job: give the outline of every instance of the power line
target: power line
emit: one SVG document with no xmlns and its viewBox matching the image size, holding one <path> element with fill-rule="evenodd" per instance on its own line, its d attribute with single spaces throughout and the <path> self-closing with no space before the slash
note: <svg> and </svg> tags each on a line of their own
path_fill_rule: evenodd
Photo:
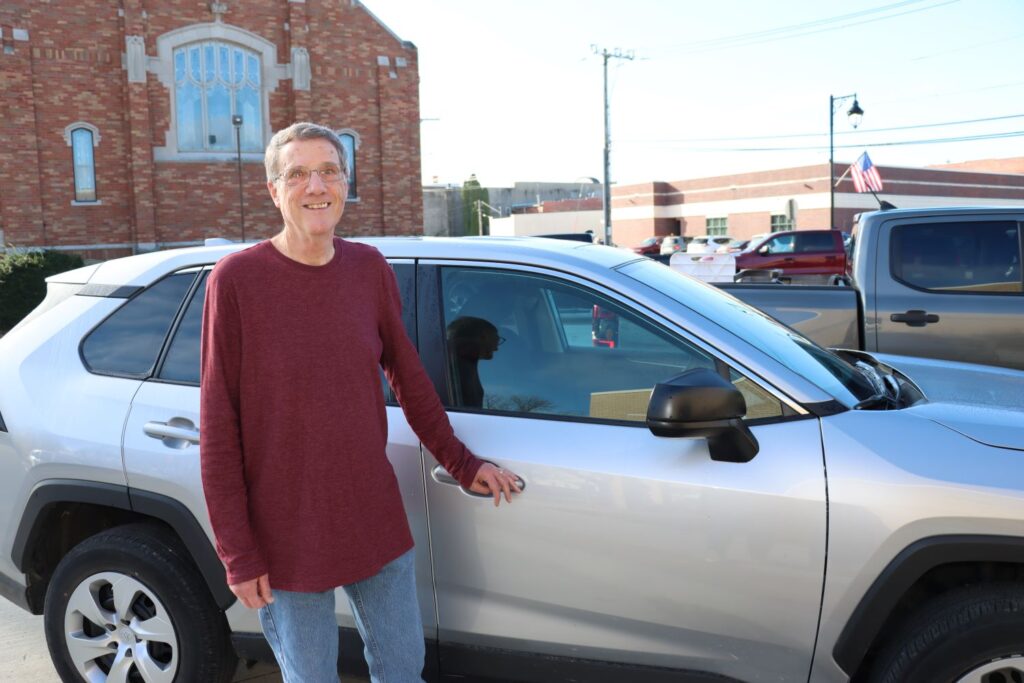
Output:
<svg viewBox="0 0 1024 683">
<path fill-rule="evenodd" d="M 1010 131 L 1008 132 L 939 138 L 885 142 L 864 142 L 833 146 L 837 149 L 862 148 L 916 145 L 925 144 L 938 144 L 1008 138 L 1024 136 L 1024 131 Z M 696 152 L 741 152 L 745 153 L 756 152 L 806 151 L 820 151 L 829 149 L 828 145 L 821 145 L 778 147 L 679 147 L 672 145 L 672 149 Z"/>
<path fill-rule="evenodd" d="M 871 10 L 833 18 L 782 27 L 765 31 L 713 39 L 667 49 L 663 51 L 681 54 L 694 54 L 730 48 L 745 47 L 843 29 L 930 10 L 961 1 L 959 0 L 946 0 L 933 5 L 908 10 L 832 26 L 813 28 L 815 24 L 840 22 L 862 15 L 886 11 L 910 4 L 915 4 L 923 0 L 907 0 Z"/>
<path fill-rule="evenodd" d="M 722 142 L 768 140 L 821 137 L 828 133 L 816 133 L 779 134 L 775 135 L 698 138 L 646 140 L 623 140 L 632 144 L 642 144 L 646 143 L 657 144 L 679 142 Z M 834 134 L 838 135 L 860 135 L 866 133 L 886 132 L 959 125 L 1023 118 L 1024 114 L 1017 114 L 966 120 L 883 128 L 865 129 L 850 131 L 841 131 Z"/>
</svg>

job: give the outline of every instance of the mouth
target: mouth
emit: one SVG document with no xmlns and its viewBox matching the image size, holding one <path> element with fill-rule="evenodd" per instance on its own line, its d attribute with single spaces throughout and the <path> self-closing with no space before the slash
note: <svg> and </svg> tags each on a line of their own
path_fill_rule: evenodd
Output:
<svg viewBox="0 0 1024 683">
<path fill-rule="evenodd" d="M 304 208 L 314 210 L 321 210 L 326 209 L 330 207 L 332 203 L 330 202 L 318 202 L 304 205 Z"/>
</svg>

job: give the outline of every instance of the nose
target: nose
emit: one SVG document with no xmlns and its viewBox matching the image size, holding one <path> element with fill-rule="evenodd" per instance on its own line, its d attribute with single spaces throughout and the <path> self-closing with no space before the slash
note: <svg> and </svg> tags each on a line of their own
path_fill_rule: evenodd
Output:
<svg viewBox="0 0 1024 683">
<path fill-rule="evenodd" d="M 307 182 L 306 191 L 310 193 L 318 193 L 324 191 L 326 185 L 320 176 L 319 172 L 311 171 L 309 181 Z M 314 183 L 316 183 L 316 187 L 314 189 Z"/>
</svg>

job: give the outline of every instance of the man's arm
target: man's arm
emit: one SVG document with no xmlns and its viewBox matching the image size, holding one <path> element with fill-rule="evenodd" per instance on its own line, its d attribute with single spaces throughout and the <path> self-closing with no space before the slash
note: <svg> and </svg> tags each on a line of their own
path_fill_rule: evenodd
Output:
<svg viewBox="0 0 1024 683">
<path fill-rule="evenodd" d="M 240 395 L 241 320 L 236 299 L 230 282 L 225 282 L 216 268 L 208 277 L 201 341 L 200 439 L 202 481 L 211 523 L 216 539 L 217 552 L 226 568 L 228 582 L 234 592 L 236 586 L 252 582 L 269 571 L 251 529 L 248 510 L 248 494 L 244 472 L 244 460 L 241 446 Z"/>
<path fill-rule="evenodd" d="M 423 443 L 445 468 L 463 487 L 475 492 L 493 494 L 497 506 L 502 495 L 510 502 L 512 493 L 518 493 L 517 476 L 511 472 L 481 461 L 456 437 L 435 389 L 424 369 L 415 348 L 406 333 L 401 316 L 401 300 L 394 272 L 381 256 L 381 280 L 379 306 L 380 335 L 383 343 L 381 364 L 411 427 Z"/>
</svg>

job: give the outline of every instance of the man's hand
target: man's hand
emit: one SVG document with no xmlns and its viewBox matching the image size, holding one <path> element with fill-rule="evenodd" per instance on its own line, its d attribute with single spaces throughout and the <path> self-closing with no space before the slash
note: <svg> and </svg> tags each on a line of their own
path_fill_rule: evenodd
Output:
<svg viewBox="0 0 1024 683">
<path fill-rule="evenodd" d="M 494 495 L 494 504 L 497 508 L 500 503 L 503 492 L 507 502 L 512 503 L 511 493 L 521 493 L 518 483 L 519 478 L 515 473 L 485 462 L 479 469 L 469 490 L 475 493 Z"/>
<path fill-rule="evenodd" d="M 229 588 L 245 607 L 252 609 L 258 609 L 274 601 L 271 591 L 268 574 L 264 574 L 257 578 L 237 584 L 229 585 Z"/>
</svg>

